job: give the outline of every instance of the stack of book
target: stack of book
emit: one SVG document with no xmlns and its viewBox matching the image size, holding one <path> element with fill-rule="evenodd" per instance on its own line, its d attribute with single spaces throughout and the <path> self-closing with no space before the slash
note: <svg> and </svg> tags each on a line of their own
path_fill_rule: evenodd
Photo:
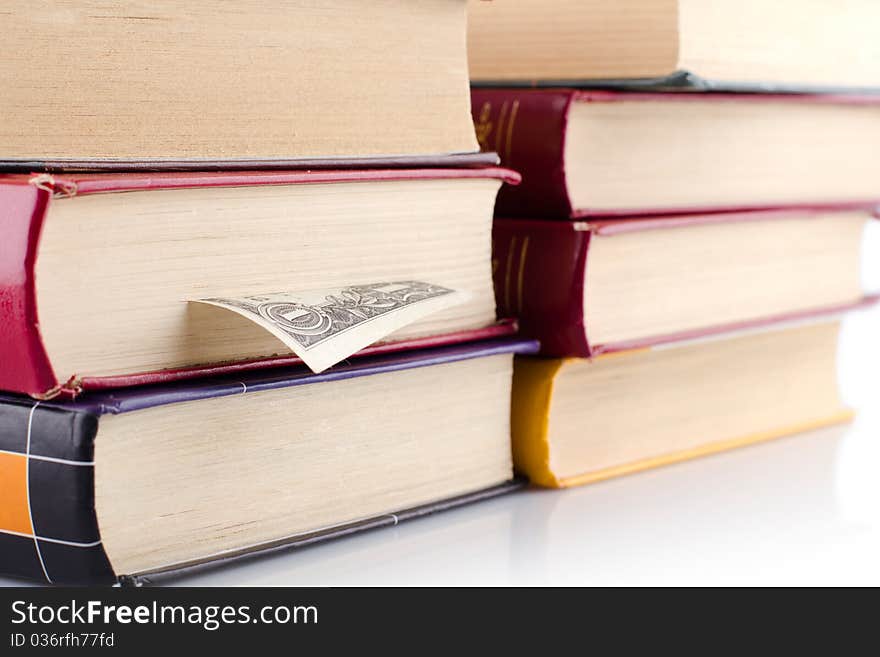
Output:
<svg viewBox="0 0 880 657">
<path fill-rule="evenodd" d="M 515 323 L 496 319 L 490 255 L 493 208 L 498 188 L 519 178 L 479 150 L 469 109 L 465 0 L 363 2 L 356 0 L 281 3 L 135 2 L 82 3 L 53 0 L 34 11 L 23 5 L 4 14 L 0 142 L 0 309 L 0 571 L 49 582 L 153 581 L 203 564 L 320 541 L 498 494 L 514 488 L 509 426 L 513 354 L 535 352 L 536 342 L 515 338 Z"/>
<path fill-rule="evenodd" d="M 522 174 L 523 184 L 500 193 L 494 231 L 494 273 L 500 313 L 520 317 L 525 334 L 541 339 L 541 356 L 515 359 L 512 445 L 517 468 L 537 484 L 555 487 L 577 485 L 851 419 L 837 389 L 836 355 L 841 313 L 874 302 L 860 280 L 861 240 L 880 200 L 880 96 L 867 91 L 880 82 L 880 42 L 869 33 L 880 20 L 880 5 L 860 0 L 835 3 L 791 1 L 589 1 L 502 0 L 471 3 L 470 46 L 473 114 L 480 143 Z"/>
</svg>

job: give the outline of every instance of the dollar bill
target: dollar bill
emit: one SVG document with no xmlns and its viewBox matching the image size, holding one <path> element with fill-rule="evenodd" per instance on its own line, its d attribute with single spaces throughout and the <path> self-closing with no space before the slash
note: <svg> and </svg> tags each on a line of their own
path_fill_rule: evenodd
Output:
<svg viewBox="0 0 880 657">
<path fill-rule="evenodd" d="M 321 372 L 367 346 L 382 339 L 405 326 L 439 311 L 465 302 L 470 297 L 468 293 L 421 281 L 401 281 L 316 290 L 232 297 L 218 297 L 195 299 L 189 301 L 226 309 L 249 319 L 269 332 L 291 349 L 314 372 Z"/>
</svg>

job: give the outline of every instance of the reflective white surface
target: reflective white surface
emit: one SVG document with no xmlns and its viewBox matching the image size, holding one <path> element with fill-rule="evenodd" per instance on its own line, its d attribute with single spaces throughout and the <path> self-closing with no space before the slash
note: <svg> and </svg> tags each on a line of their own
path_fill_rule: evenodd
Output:
<svg viewBox="0 0 880 657">
<path fill-rule="evenodd" d="M 458 510 L 302 550 L 228 567 L 180 580 L 179 585 L 319 585 L 880 585 L 880 385 L 880 308 L 847 318 L 841 343 L 841 382 L 846 399 L 862 410 L 856 422 L 849 426 L 790 438 L 585 487 L 562 491 L 530 490 Z"/>
</svg>

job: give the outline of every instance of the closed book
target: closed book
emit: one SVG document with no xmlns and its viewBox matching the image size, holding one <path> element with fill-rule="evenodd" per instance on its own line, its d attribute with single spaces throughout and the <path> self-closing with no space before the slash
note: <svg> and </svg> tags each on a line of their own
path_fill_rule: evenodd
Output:
<svg viewBox="0 0 880 657">
<path fill-rule="evenodd" d="M 296 368 L 178 384 L 94 393 L 75 400 L 41 402 L 9 394 L 0 399 L 0 572 L 55 583 L 107 583 L 123 579 L 149 581 L 198 567 L 349 534 L 512 490 L 509 420 L 513 354 L 535 353 L 537 344 L 523 340 L 497 340 L 362 359 L 318 375 Z"/>
<path fill-rule="evenodd" d="M 485 164 L 488 158 L 479 156 L 469 117 L 465 0 L 443 0 L 415 3 L 405 0 L 366 4 L 358 0 L 295 0 L 279 4 L 192 2 L 120 0 L 95 6 L 73 0 L 47 0 L 36 12 L 19 3 L 5 3 L 0 34 L 7 55 L 0 62 L 3 92 L 0 96 L 0 167 L 28 172 L 38 170 L 124 170 L 137 169 L 324 168 Z"/>
<path fill-rule="evenodd" d="M 593 359 L 519 358 L 515 359 L 512 426 L 514 460 L 517 470 L 536 484 L 549 487 L 577 486 L 848 421 L 854 416 L 841 400 L 837 380 L 838 321 L 826 320 L 723 337 L 599 356 Z"/>
<path fill-rule="evenodd" d="M 472 90 L 473 116 L 482 149 L 498 151 L 503 164 L 522 173 L 523 184 L 498 196 L 498 216 L 556 219 L 739 210 L 810 204 L 868 203 L 878 201 L 873 155 L 880 149 L 880 96 L 850 95 L 694 94 L 626 93 L 565 88 L 545 89 L 498 88 Z"/>
<path fill-rule="evenodd" d="M 196 313 L 188 299 L 266 294 L 416 280 L 470 294 L 466 302 L 415 321 L 381 340 L 408 348 L 509 334 L 510 324 L 497 326 L 490 260 L 490 234 L 495 197 L 502 182 L 516 183 L 517 175 L 504 169 L 464 169 L 220 172 L 47 175 L 0 175 L 0 226 L 5 237 L 0 250 L 0 300 L 5 316 L 0 338 L 0 389 L 44 397 L 65 392 L 158 382 L 296 362 L 290 350 L 270 334 L 229 312 L 228 317 Z"/>
<path fill-rule="evenodd" d="M 500 315 L 518 317 L 524 334 L 540 339 L 543 354 L 586 358 L 605 353 L 633 349 L 819 315 L 835 314 L 849 308 L 871 303 L 876 298 L 861 274 L 861 252 L 875 221 L 872 208 L 801 209 L 795 210 L 586 221 L 494 220 L 494 278 Z"/>
<path fill-rule="evenodd" d="M 469 0 L 469 55 L 471 79 L 480 84 L 535 85 L 585 83 L 619 87 L 682 89 L 769 89 L 799 92 L 842 88 L 876 88 L 880 75 L 880 50 L 872 28 L 880 21 L 880 9 L 873 0 L 842 0 L 833 4 L 820 0 L 707 0 L 496 0 L 491 3 Z"/>
</svg>

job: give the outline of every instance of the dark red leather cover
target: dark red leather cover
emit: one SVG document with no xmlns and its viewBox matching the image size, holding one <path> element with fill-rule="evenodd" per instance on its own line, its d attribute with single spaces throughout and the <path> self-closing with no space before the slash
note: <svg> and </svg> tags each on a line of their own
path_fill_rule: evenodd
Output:
<svg viewBox="0 0 880 657">
<path fill-rule="evenodd" d="M 569 217 L 573 210 L 567 192 L 564 161 L 564 145 L 569 108 L 578 94 L 572 90 L 472 89 L 472 111 L 478 140 L 483 150 L 497 152 L 504 166 L 520 171 L 525 184 L 499 193 L 495 216 L 536 217 Z"/>
<path fill-rule="evenodd" d="M 34 269 L 39 238 L 44 216 L 51 197 L 50 192 L 27 183 L 27 179 L 0 180 L 0 292 L 0 385 L 0 389 L 36 393 L 44 392 L 56 385 L 56 378 L 40 338 L 35 292 Z"/>
<path fill-rule="evenodd" d="M 496 219 L 493 226 L 493 276 L 499 315 L 518 317 L 522 334 L 540 339 L 542 354 L 589 356 L 591 352 L 585 329 L 583 303 L 586 261 L 591 234 L 587 223 Z"/>
<path fill-rule="evenodd" d="M 733 207 L 631 207 L 599 210 L 573 207 L 568 194 L 564 157 L 569 111 L 573 102 L 705 102 L 708 98 L 717 103 L 820 103 L 838 105 L 880 105 L 880 94 L 821 94 L 697 93 L 641 93 L 565 88 L 499 88 L 472 88 L 472 114 L 481 148 L 486 151 L 498 151 L 502 166 L 513 168 L 522 174 L 523 183 L 515 188 L 503 188 L 499 194 L 496 206 L 496 217 L 566 219 L 601 217 L 630 217 L 634 215 L 674 215 L 771 209 L 767 205 L 749 204 Z M 830 198 L 827 207 L 853 206 L 860 207 L 880 202 L 880 189 L 876 198 L 843 203 Z"/>
<path fill-rule="evenodd" d="M 80 195 L 171 188 L 334 183 L 369 181 L 474 178 L 494 178 L 515 185 L 521 178 L 515 172 L 500 168 L 470 169 L 412 169 L 313 171 L 175 172 L 156 173 L 92 174 L 53 176 L 45 173 L 32 175 L 0 174 L 0 344 L 0 389 L 27 394 L 40 398 L 49 397 L 65 392 L 73 394 L 85 387 L 123 386 L 194 378 L 207 372 L 222 373 L 248 369 L 276 367 L 294 363 L 293 359 L 271 359 L 246 363 L 228 364 L 215 368 L 143 373 L 124 377 L 109 377 L 104 384 L 98 379 L 59 381 L 54 372 L 40 337 L 37 301 L 35 296 L 34 269 L 43 220 L 52 203 Z M 503 322 L 496 326 L 474 331 L 372 347 L 368 353 L 384 353 L 398 349 L 410 349 L 506 335 L 516 331 L 512 324 Z"/>
<path fill-rule="evenodd" d="M 490 167 L 485 168 L 330 170 L 197 171 L 160 172 L 90 173 L 56 175 L 46 174 L 0 174 L 0 184 L 31 185 L 51 191 L 55 197 L 68 197 L 97 193 L 204 187 L 225 187 L 387 181 L 474 178 L 497 178 L 509 184 L 518 184 L 521 178 L 518 173 L 505 168 Z"/>
<path fill-rule="evenodd" d="M 654 217 L 593 221 L 553 221 L 497 218 L 493 226 L 493 275 L 499 312 L 519 319 L 522 335 L 540 340 L 542 355 L 587 358 L 602 354 L 649 347 L 818 317 L 837 315 L 847 311 L 871 305 L 880 300 L 880 295 L 868 295 L 854 303 L 776 315 L 721 325 L 711 325 L 695 330 L 672 334 L 651 336 L 619 343 L 591 344 L 584 316 L 584 290 L 590 243 L 604 235 L 643 230 L 653 230 L 724 221 L 757 221 L 783 217 L 802 217 L 819 211 L 811 208 L 796 212 L 788 209 L 775 211 L 664 218 Z"/>
</svg>

